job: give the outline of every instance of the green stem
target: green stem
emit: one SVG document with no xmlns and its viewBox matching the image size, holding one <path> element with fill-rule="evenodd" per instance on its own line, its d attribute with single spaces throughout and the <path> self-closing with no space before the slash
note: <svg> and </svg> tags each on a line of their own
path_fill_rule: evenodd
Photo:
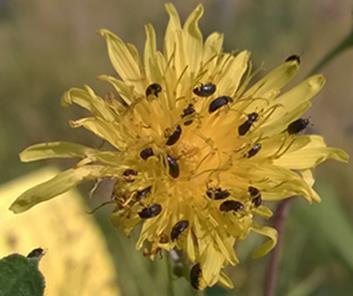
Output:
<svg viewBox="0 0 353 296">
<path fill-rule="evenodd" d="M 175 296 L 173 284 L 173 272 L 171 263 L 171 259 L 169 257 L 169 253 L 167 252 L 165 252 L 165 256 L 166 264 L 168 275 L 168 286 L 169 294 L 167 295 L 174 296 Z"/>
<path fill-rule="evenodd" d="M 351 47 L 353 47 L 353 28 L 350 33 L 335 47 L 324 56 L 317 64 L 312 70 L 308 76 L 310 76 L 316 73 L 323 67 L 331 61 L 337 56 L 347 49 Z"/>
</svg>

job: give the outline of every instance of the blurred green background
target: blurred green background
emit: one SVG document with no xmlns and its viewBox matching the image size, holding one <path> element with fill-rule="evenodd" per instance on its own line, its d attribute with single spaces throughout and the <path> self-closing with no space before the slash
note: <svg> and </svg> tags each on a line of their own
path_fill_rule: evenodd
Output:
<svg viewBox="0 0 353 296">
<path fill-rule="evenodd" d="M 101 142 L 83 130 L 71 130 L 66 122 L 80 114 L 76 108 L 63 109 L 60 105 L 60 98 L 64 91 L 73 86 L 81 86 L 86 83 L 99 90 L 103 86 L 94 79 L 100 74 L 112 74 L 113 70 L 109 63 L 104 42 L 95 32 L 98 28 L 108 28 L 126 40 L 135 44 L 141 51 L 145 40 L 143 25 L 149 22 L 155 24 L 161 44 L 167 18 L 162 1 L 90 0 L 34 0 L 30 1 L 10 0 L 0 0 L 0 185 L 47 163 L 22 164 L 18 159 L 18 152 L 33 143 L 65 139 L 96 146 Z M 200 24 L 205 35 L 213 31 L 225 32 L 225 50 L 249 49 L 252 53 L 255 66 L 265 61 L 264 67 L 268 71 L 291 54 L 299 54 L 302 59 L 302 70 L 296 82 L 305 77 L 315 64 L 351 30 L 353 5 L 350 0 L 301 0 L 291 1 L 269 0 L 204 0 L 205 14 Z M 286 235 L 279 272 L 278 295 L 353 295 L 353 201 L 352 162 L 347 165 L 329 161 L 316 170 L 317 183 L 316 187 L 323 199 L 323 204 L 310 206 L 299 200 L 295 201 L 286 225 Z M 328 81 L 327 85 L 314 101 L 314 106 L 309 115 L 313 124 L 311 128 L 314 132 L 324 135 L 328 144 L 343 148 L 351 155 L 353 150 L 353 50 L 347 50 L 322 70 Z M 95 214 L 97 222 L 101 226 L 118 272 L 121 295 L 169 295 L 165 264 L 162 259 L 152 263 L 134 249 L 134 242 L 124 237 L 109 224 L 109 209 L 102 209 Z M 229 273 L 237 286 L 235 290 L 226 291 L 218 287 L 206 290 L 205 295 L 262 295 L 265 266 L 270 256 L 254 261 L 249 258 L 249 250 L 257 242 L 254 236 L 238 246 L 242 262 L 238 267 L 229 269 Z M 174 1 L 183 19 L 201 1 Z M 185 279 L 178 279 L 173 283 L 176 295 L 193 295 Z M 102 185 L 90 203 L 92 207 L 107 199 L 110 191 Z M 70 162 L 49 161 L 62 167 L 69 166 Z M 84 197 L 90 186 L 82 186 Z"/>
</svg>

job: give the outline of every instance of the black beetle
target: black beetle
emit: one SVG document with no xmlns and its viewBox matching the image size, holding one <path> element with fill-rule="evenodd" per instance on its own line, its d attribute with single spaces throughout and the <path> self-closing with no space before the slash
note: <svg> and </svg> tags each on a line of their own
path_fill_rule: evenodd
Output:
<svg viewBox="0 0 353 296">
<path fill-rule="evenodd" d="M 174 131 L 168 138 L 166 142 L 166 145 L 170 146 L 175 144 L 177 142 L 181 135 L 182 131 L 181 127 L 179 126 L 181 125 L 177 125 L 176 129 Z"/>
<path fill-rule="evenodd" d="M 138 214 L 140 217 L 141 218 L 145 219 L 152 218 L 156 216 L 161 212 L 162 208 L 160 204 L 156 203 L 155 203 L 147 207 L 142 209 Z"/>
<path fill-rule="evenodd" d="M 187 229 L 189 225 L 189 221 L 187 220 L 180 220 L 174 225 L 171 231 L 171 238 L 173 241 L 177 239 L 181 233 Z"/>
<path fill-rule="evenodd" d="M 203 84 L 193 89 L 193 93 L 197 95 L 198 96 L 202 97 L 206 97 L 210 96 L 215 93 L 216 89 L 216 85 L 212 83 L 208 82 L 210 83 Z"/>
<path fill-rule="evenodd" d="M 290 55 L 290 56 L 286 58 L 285 62 L 294 61 L 296 61 L 299 65 L 300 63 L 300 56 L 296 55 Z"/>
<path fill-rule="evenodd" d="M 144 149 L 140 152 L 140 157 L 145 160 L 154 155 L 153 150 L 153 149 L 149 147 Z"/>
<path fill-rule="evenodd" d="M 137 201 L 139 201 L 145 198 L 150 194 L 152 187 L 153 186 L 149 186 L 141 190 L 138 190 L 136 193 L 136 197 L 135 197 Z"/>
<path fill-rule="evenodd" d="M 167 155 L 167 162 L 169 169 L 169 173 L 173 178 L 177 178 L 179 176 L 180 172 L 179 166 L 177 160 L 171 156 L 169 155 Z"/>
<path fill-rule="evenodd" d="M 195 113 L 194 105 L 190 104 L 183 110 L 183 114 L 180 116 L 183 118 L 194 113 Z M 194 121 L 192 120 L 188 120 L 184 122 L 185 127 L 186 126 L 189 125 Z"/>
<path fill-rule="evenodd" d="M 135 176 L 139 173 L 135 170 L 131 169 L 126 169 L 123 173 L 123 175 L 126 177 L 131 176 Z"/>
<path fill-rule="evenodd" d="M 212 101 L 209 106 L 209 113 L 213 113 L 214 112 L 223 106 L 227 104 L 232 101 L 232 98 L 228 96 L 220 96 Z"/>
<path fill-rule="evenodd" d="M 225 201 L 220 205 L 219 209 L 224 212 L 235 211 L 235 212 L 243 209 L 244 207 L 244 206 L 241 202 L 232 200 L 228 200 L 226 201 Z"/>
<path fill-rule="evenodd" d="M 252 186 L 249 186 L 248 188 L 248 192 L 252 199 L 252 203 L 253 203 L 255 207 L 259 207 L 262 203 L 262 199 L 260 191 L 256 188 Z"/>
<path fill-rule="evenodd" d="M 27 256 L 27 258 L 36 258 L 40 259 L 44 254 L 44 249 L 40 248 L 36 248 L 32 250 Z"/>
<path fill-rule="evenodd" d="M 308 125 L 309 123 L 309 119 L 305 119 L 301 118 L 294 121 L 288 125 L 287 130 L 289 134 L 296 134 L 300 132 L 305 129 Z"/>
<path fill-rule="evenodd" d="M 239 135 L 243 136 L 244 135 L 247 133 L 253 124 L 258 118 L 258 113 L 254 112 L 251 113 L 247 115 L 247 120 L 242 124 L 238 127 L 238 131 Z"/>
<path fill-rule="evenodd" d="M 199 289 L 200 279 L 200 278 L 202 275 L 202 273 L 201 268 L 199 263 L 197 263 L 191 268 L 190 273 L 190 282 L 193 288 L 197 290 Z"/>
<path fill-rule="evenodd" d="M 210 198 L 216 200 L 224 199 L 230 196 L 230 193 L 227 191 L 220 188 L 209 188 L 208 190 L 207 188 L 206 195 Z"/>
<path fill-rule="evenodd" d="M 153 83 L 149 85 L 146 89 L 145 93 L 147 97 L 151 95 L 153 95 L 157 97 L 158 97 L 158 95 L 162 90 L 162 88 L 160 84 L 156 83 Z"/>
<path fill-rule="evenodd" d="M 250 158 L 256 155 L 260 150 L 262 146 L 260 143 L 256 143 L 245 155 L 245 157 Z"/>
</svg>

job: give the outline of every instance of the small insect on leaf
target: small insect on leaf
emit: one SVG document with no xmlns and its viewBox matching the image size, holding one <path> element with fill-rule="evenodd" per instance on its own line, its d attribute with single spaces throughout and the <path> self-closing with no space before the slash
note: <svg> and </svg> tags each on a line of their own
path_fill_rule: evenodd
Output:
<svg viewBox="0 0 353 296">
<path fill-rule="evenodd" d="M 43 276 L 38 268 L 39 258 L 31 254 L 31 257 L 27 257 L 17 254 L 13 254 L 6 257 L 0 259 L 0 296 L 39 296 L 44 295 L 45 285 L 45 281 Z"/>
<path fill-rule="evenodd" d="M 41 248 L 35 248 L 37 249 L 33 249 L 27 256 L 27 258 L 41 258 L 44 254 L 44 250 Z"/>
</svg>

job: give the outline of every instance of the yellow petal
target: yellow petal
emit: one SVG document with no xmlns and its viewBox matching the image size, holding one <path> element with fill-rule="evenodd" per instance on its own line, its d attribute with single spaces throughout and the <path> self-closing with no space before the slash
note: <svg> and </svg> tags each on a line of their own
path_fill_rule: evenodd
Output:
<svg viewBox="0 0 353 296">
<path fill-rule="evenodd" d="M 284 106 L 288 110 L 292 110 L 292 109 L 315 96 L 322 88 L 324 86 L 326 79 L 321 75 L 312 76 L 281 96 L 277 98 L 275 102 Z"/>
<path fill-rule="evenodd" d="M 218 278 L 219 274 L 224 262 L 224 258 L 222 254 L 215 250 L 213 244 L 208 244 L 206 251 L 201 255 L 201 263 L 200 261 L 202 272 L 202 276 L 208 286 L 211 286 L 215 284 L 218 280 Z"/>
<path fill-rule="evenodd" d="M 203 37 L 198 24 L 199 19 L 202 17 L 204 11 L 203 7 L 200 3 L 189 16 L 186 21 L 184 25 L 183 31 L 183 35 L 186 57 L 187 55 L 187 62 L 189 66 L 188 70 L 192 73 L 196 74 L 199 69 L 201 62 L 203 51 L 202 53 L 203 45 Z"/>
<path fill-rule="evenodd" d="M 252 253 L 252 257 L 255 258 L 261 257 L 265 255 L 271 251 L 275 246 L 277 242 L 277 232 L 275 228 L 265 226 L 261 226 L 255 223 L 251 226 L 251 230 L 261 235 L 265 236 L 269 239 L 264 242 L 261 246 Z"/>
<path fill-rule="evenodd" d="M 260 216 L 261 216 L 267 219 L 271 217 L 272 217 L 273 213 L 272 212 L 270 209 L 264 206 L 259 206 L 261 207 L 255 208 L 254 207 L 253 212 Z"/>
<path fill-rule="evenodd" d="M 225 288 L 231 289 L 235 288 L 234 287 L 232 280 L 223 272 L 221 272 L 220 275 L 218 283 Z"/>
<path fill-rule="evenodd" d="M 310 169 L 306 169 L 308 170 L 301 171 L 300 173 L 307 184 L 312 187 L 313 186 L 315 182 L 315 178 L 313 176 L 312 170 Z"/>
<path fill-rule="evenodd" d="M 171 57 L 174 52 L 176 44 L 178 43 L 178 39 L 176 37 L 176 32 L 181 32 L 181 28 L 180 19 L 177 11 L 175 7 L 172 3 L 168 3 L 164 5 L 169 16 L 169 20 L 166 31 L 165 36 L 165 52 L 168 59 Z"/>
<path fill-rule="evenodd" d="M 269 159 L 277 157 L 285 153 L 298 150 L 304 147 L 309 144 L 311 140 L 309 136 L 302 136 L 290 137 L 286 134 L 280 133 L 282 134 L 277 134 L 270 137 L 262 141 L 261 155 L 262 155 L 266 158 L 268 157 Z"/>
<path fill-rule="evenodd" d="M 310 169 L 306 169 L 308 170 L 301 171 L 299 172 L 303 179 L 308 185 L 308 186 L 312 188 L 315 182 L 315 180 L 313 176 L 312 170 Z M 313 188 L 312 200 L 318 203 L 321 202 L 321 198 Z"/>
<path fill-rule="evenodd" d="M 317 194 L 303 179 L 300 175 L 286 168 L 274 165 L 266 164 L 257 164 L 253 163 L 247 165 L 243 164 L 237 173 L 239 177 L 243 177 L 248 180 L 253 180 L 255 186 L 261 189 L 262 196 L 263 200 L 281 200 L 294 195 L 302 196 L 310 202 L 313 200 L 317 201 Z"/>
<path fill-rule="evenodd" d="M 332 159 L 344 162 L 348 162 L 349 157 L 347 153 L 340 149 L 336 148 L 327 147 L 322 137 L 314 135 L 312 136 L 307 136 L 310 138 L 310 142 L 304 147 L 298 150 L 286 153 L 281 157 L 275 160 L 274 159 L 274 164 L 285 168 L 296 170 L 303 170 L 312 168 L 316 166 L 322 162 L 328 159 Z"/>
<path fill-rule="evenodd" d="M 273 113 L 268 121 L 263 125 L 265 126 L 273 124 L 278 124 L 277 120 L 281 120 L 286 115 L 291 113 L 298 108 L 300 109 L 303 104 L 304 104 L 312 98 L 321 90 L 325 83 L 325 78 L 321 75 L 316 75 L 309 78 L 290 90 L 274 100 L 271 105 L 281 105 L 281 107 L 277 108 Z"/>
<path fill-rule="evenodd" d="M 191 231 L 188 231 L 187 238 L 186 248 L 186 252 L 191 262 L 195 262 L 196 258 L 195 247 Z"/>
<path fill-rule="evenodd" d="M 126 146 L 126 142 L 119 136 L 119 129 L 117 124 L 112 123 L 101 120 L 97 118 L 83 118 L 75 121 L 70 121 L 70 125 L 74 128 L 83 127 L 96 135 L 104 140 L 105 140 L 111 144 L 119 150 L 122 150 Z"/>
<path fill-rule="evenodd" d="M 91 165 L 93 166 L 88 166 L 80 167 L 76 169 L 70 169 L 63 172 L 59 174 L 53 178 L 30 189 L 21 194 L 13 203 L 9 209 L 15 213 L 19 213 L 23 212 L 40 203 L 48 200 L 65 192 L 69 190 L 73 187 L 85 180 L 91 179 L 95 179 L 102 176 L 106 176 L 108 172 L 108 168 L 104 166 Z"/>
<path fill-rule="evenodd" d="M 225 260 L 229 263 L 233 265 L 234 265 L 239 262 L 238 258 L 235 255 L 235 253 L 233 247 L 235 239 L 234 238 L 230 238 L 230 239 L 224 236 L 221 236 L 217 234 L 215 234 L 214 237 L 214 239 L 220 251 L 223 255 Z"/>
<path fill-rule="evenodd" d="M 165 6 L 169 16 L 169 20 L 165 36 L 165 54 L 168 61 L 171 59 L 175 68 L 175 73 L 178 78 L 184 70 L 188 65 L 184 45 L 185 41 L 183 37 L 183 33 L 181 28 L 179 16 L 173 4 L 168 2 Z"/>
<path fill-rule="evenodd" d="M 51 158 L 83 158 L 93 153 L 97 153 L 98 151 L 92 148 L 78 144 L 69 142 L 51 142 L 47 143 L 42 143 L 33 145 L 27 148 L 20 153 L 20 157 L 21 161 L 26 162 L 34 161 L 39 160 Z"/>
<path fill-rule="evenodd" d="M 204 66 L 205 64 L 208 71 L 210 74 L 214 72 L 214 68 L 217 64 L 217 58 L 216 58 L 221 52 L 223 44 L 224 35 L 216 32 L 210 34 L 206 40 L 204 46 L 203 55 L 203 59 L 202 60 Z"/>
<path fill-rule="evenodd" d="M 284 86 L 295 76 L 299 69 L 299 64 L 295 61 L 289 61 L 279 66 L 274 69 L 263 78 L 253 85 L 244 95 L 244 97 L 251 97 L 268 98 L 280 91 L 283 86 Z"/>
<path fill-rule="evenodd" d="M 264 136 L 271 136 L 283 131 L 285 131 L 290 123 L 301 117 L 305 112 L 309 110 L 312 105 L 313 104 L 309 101 L 303 103 L 293 110 L 294 111 L 289 112 L 285 112 L 281 117 L 277 116 L 276 115 L 276 120 L 272 120 L 272 116 L 267 122 L 264 123 L 262 127 L 253 132 L 254 137 L 261 135 Z"/>
<path fill-rule="evenodd" d="M 134 85 L 139 92 L 142 92 L 144 87 L 143 87 L 141 71 L 139 65 L 140 64 L 138 60 L 134 50 L 125 43 L 117 36 L 111 32 L 105 29 L 99 30 L 100 35 L 104 37 L 106 41 L 109 56 L 112 64 L 116 71 L 124 81 L 132 85 Z"/>
<path fill-rule="evenodd" d="M 217 83 L 218 93 L 224 95 L 230 95 L 234 96 L 240 84 L 242 78 L 247 69 L 250 56 L 250 52 L 246 51 L 242 51 L 234 57 L 229 59 L 229 63 L 223 69 L 219 78 L 219 82 Z"/>
<path fill-rule="evenodd" d="M 76 104 L 89 111 L 96 116 L 108 121 L 114 121 L 117 115 L 113 113 L 113 112 L 108 106 L 103 99 L 96 95 L 92 89 L 89 86 L 85 85 L 85 89 L 72 88 L 65 93 L 62 98 L 62 104 L 65 106 L 72 104 Z"/>
<path fill-rule="evenodd" d="M 130 85 L 129 85 L 122 81 L 115 78 L 115 77 L 107 75 L 101 75 L 97 78 L 103 81 L 106 81 L 112 85 L 127 105 L 131 105 L 134 101 L 137 95 L 134 92 L 134 87 Z"/>
<path fill-rule="evenodd" d="M 149 80 L 149 83 L 156 82 L 160 82 L 162 78 L 162 74 L 159 67 L 158 62 L 156 55 L 157 55 L 156 34 L 154 29 L 152 25 L 150 24 L 149 24 L 145 26 L 146 38 L 144 53 L 144 63 L 145 67 L 146 75 Z"/>
</svg>

